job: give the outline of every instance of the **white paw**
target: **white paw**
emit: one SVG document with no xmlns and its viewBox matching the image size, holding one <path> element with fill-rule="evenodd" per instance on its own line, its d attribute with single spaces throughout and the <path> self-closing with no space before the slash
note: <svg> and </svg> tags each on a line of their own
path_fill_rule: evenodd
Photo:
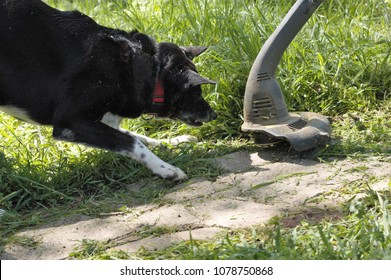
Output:
<svg viewBox="0 0 391 280">
<path fill-rule="evenodd" d="M 153 171 L 154 174 L 164 179 L 176 181 L 180 181 L 188 179 L 187 178 L 186 174 L 180 169 L 171 165 L 164 163 L 154 170 Z"/>
<path fill-rule="evenodd" d="M 180 136 L 170 139 L 167 141 L 168 143 L 173 145 L 177 145 L 181 143 L 187 143 L 191 142 L 194 143 L 198 142 L 198 139 L 195 137 L 191 135 L 183 135 L 181 136 Z"/>
<path fill-rule="evenodd" d="M 0 209 L 0 217 L 5 214 L 6 211 L 2 209 Z"/>
</svg>

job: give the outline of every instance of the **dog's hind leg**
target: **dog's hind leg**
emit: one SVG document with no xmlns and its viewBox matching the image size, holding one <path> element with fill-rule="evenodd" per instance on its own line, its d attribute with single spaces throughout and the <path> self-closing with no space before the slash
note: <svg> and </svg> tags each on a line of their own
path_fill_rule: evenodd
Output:
<svg viewBox="0 0 391 280">
<path fill-rule="evenodd" d="M 183 143 L 194 143 L 198 142 L 198 140 L 195 136 L 189 135 L 182 135 L 177 137 L 169 139 L 162 140 L 160 141 L 165 142 L 175 146 L 176 145 Z"/>
<path fill-rule="evenodd" d="M 186 174 L 180 169 L 170 165 L 159 158 L 154 154 L 142 143 L 138 140 L 136 140 L 135 146 L 133 151 L 131 153 L 127 150 L 120 151 L 119 153 L 123 155 L 128 156 L 136 160 L 149 168 L 155 174 L 162 178 L 170 180 L 179 181 L 187 179 Z"/>
<path fill-rule="evenodd" d="M 139 134 L 125 130 L 121 128 L 119 128 L 120 131 L 126 134 L 136 138 L 137 139 L 141 142 L 151 147 L 156 147 L 161 145 L 163 141 L 155 139 Z"/>
<path fill-rule="evenodd" d="M 189 135 L 184 135 L 169 139 L 163 139 L 159 140 L 147 137 L 147 136 L 142 135 L 132 132 L 121 129 L 119 130 L 124 133 L 125 133 L 134 137 L 141 141 L 143 143 L 147 145 L 152 147 L 156 147 L 166 143 L 174 146 L 183 143 L 187 143 L 192 142 L 194 143 L 198 141 L 196 137 Z"/>
<path fill-rule="evenodd" d="M 79 121 L 68 122 L 60 124 L 55 124 L 53 127 L 53 137 L 57 139 L 72 142 L 79 143 L 98 148 L 113 151 L 131 158 L 142 164 L 151 170 L 156 175 L 162 178 L 176 181 L 185 180 L 187 177 L 182 170 L 167 163 L 162 160 L 153 153 L 138 139 L 113 128 L 101 122 L 97 122 L 84 120 L 77 120 Z"/>
<path fill-rule="evenodd" d="M 167 143 L 175 146 L 181 143 L 197 142 L 198 141 L 196 137 L 189 135 L 184 135 L 169 139 L 163 139 L 159 140 L 155 139 L 142 135 L 132 132 L 125 130 L 119 127 L 122 120 L 122 118 L 121 117 L 110 113 L 106 113 L 102 119 L 101 122 L 110 126 L 120 131 L 137 139 L 146 145 L 153 147 L 156 147 L 162 145 L 163 143 Z"/>
</svg>

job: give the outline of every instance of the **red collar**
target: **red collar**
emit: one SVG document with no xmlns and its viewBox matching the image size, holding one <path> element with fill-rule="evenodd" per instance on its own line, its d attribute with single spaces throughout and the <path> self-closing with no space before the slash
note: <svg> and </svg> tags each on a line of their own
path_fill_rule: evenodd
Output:
<svg viewBox="0 0 391 280">
<path fill-rule="evenodd" d="M 165 91 L 163 85 L 162 79 L 158 79 L 152 94 L 152 101 L 147 112 L 147 114 L 154 115 L 158 115 L 164 105 L 165 101 Z"/>
<path fill-rule="evenodd" d="M 159 104 L 163 105 L 165 98 L 164 100 L 165 91 L 163 85 L 163 83 L 161 79 L 159 79 L 156 84 L 154 89 L 153 94 L 152 100 L 153 104 Z"/>
</svg>

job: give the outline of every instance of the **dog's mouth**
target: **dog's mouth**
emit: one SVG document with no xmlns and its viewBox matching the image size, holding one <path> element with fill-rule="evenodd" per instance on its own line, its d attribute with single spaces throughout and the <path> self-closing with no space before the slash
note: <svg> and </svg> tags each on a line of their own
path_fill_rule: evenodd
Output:
<svg viewBox="0 0 391 280">
<path fill-rule="evenodd" d="M 199 119 L 196 119 L 192 117 L 186 117 L 182 118 L 179 118 L 180 120 L 188 125 L 196 127 L 199 127 L 203 125 L 203 122 L 198 120 Z"/>
<path fill-rule="evenodd" d="M 191 121 L 187 122 L 188 125 L 196 127 L 199 127 L 203 125 L 203 122 L 195 121 Z"/>
<path fill-rule="evenodd" d="M 199 114 L 180 114 L 173 117 L 171 118 L 179 120 L 190 126 L 196 127 L 200 127 L 201 126 L 205 123 L 216 119 L 217 118 L 217 114 L 212 110 L 210 110 L 202 116 L 199 116 Z"/>
<path fill-rule="evenodd" d="M 185 112 L 181 111 L 174 114 L 171 114 L 170 117 L 172 119 L 178 120 L 190 126 L 197 127 L 199 127 L 206 123 L 216 119 L 217 118 L 217 114 L 211 109 L 207 111 L 202 113 L 199 113 L 201 112 L 193 113 Z"/>
</svg>

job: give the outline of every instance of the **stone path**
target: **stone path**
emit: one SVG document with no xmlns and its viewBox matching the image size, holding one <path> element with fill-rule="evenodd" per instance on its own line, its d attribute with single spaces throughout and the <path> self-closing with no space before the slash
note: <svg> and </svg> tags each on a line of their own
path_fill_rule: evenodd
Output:
<svg viewBox="0 0 391 280">
<path fill-rule="evenodd" d="M 4 252 L 0 255 L 1 259 L 65 259 L 83 239 L 102 240 L 110 240 L 119 245 L 115 248 L 130 252 L 135 252 L 142 247 L 149 250 L 161 249 L 184 240 L 189 240 L 190 232 L 193 239 L 201 240 L 212 238 L 219 232 L 229 229 L 247 227 L 264 223 L 277 214 L 292 218 L 286 223 L 294 225 L 317 211 L 333 213 L 332 209 L 348 198 L 361 183 L 367 183 L 376 190 L 387 188 L 391 177 L 391 163 L 375 159 L 363 162 L 352 160 L 337 160 L 331 163 L 320 163 L 316 161 L 294 157 L 268 149 L 260 153 L 238 152 L 215 160 L 225 173 L 215 180 L 195 179 L 178 185 L 163 198 L 164 204 L 150 204 L 133 207 L 126 213 L 111 213 L 100 218 L 78 215 L 22 232 L 17 235 L 40 241 L 35 249 L 18 245 L 7 245 Z"/>
</svg>

